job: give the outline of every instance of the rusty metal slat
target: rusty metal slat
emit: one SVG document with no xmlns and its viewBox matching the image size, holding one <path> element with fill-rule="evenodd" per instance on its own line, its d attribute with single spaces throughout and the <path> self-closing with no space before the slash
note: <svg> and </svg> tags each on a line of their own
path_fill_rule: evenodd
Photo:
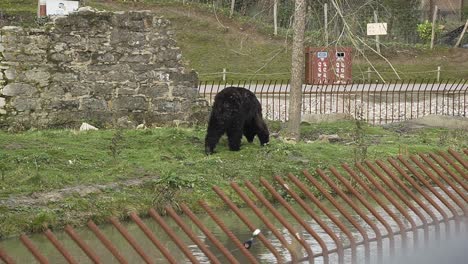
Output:
<svg viewBox="0 0 468 264">
<path fill-rule="evenodd" d="M 465 202 L 465 204 L 468 200 L 466 193 L 462 191 L 454 184 L 452 180 L 451 180 L 443 173 L 440 170 L 434 163 L 429 160 L 429 158 L 422 154 L 419 154 L 419 158 L 420 156 L 432 169 L 434 171 L 455 191 Z"/>
<path fill-rule="evenodd" d="M 377 182 L 373 175 L 364 168 L 361 164 L 357 163 L 355 165 L 364 176 L 371 182 L 374 187 L 378 189 L 380 193 L 382 193 L 385 197 L 405 218 L 410 224 L 414 235 L 414 239 L 413 242 L 415 247 L 417 245 L 418 235 L 417 230 L 417 226 L 413 218 L 408 214 L 407 210 L 403 208 L 400 204 L 386 189 L 382 187 L 382 185 Z"/>
<path fill-rule="evenodd" d="M 112 224 L 119 232 L 125 239 L 135 250 L 146 263 L 150 264 L 154 263 L 151 258 L 147 255 L 143 249 L 138 243 L 130 234 L 122 224 L 114 217 L 112 217 L 108 219 Z"/>
<path fill-rule="evenodd" d="M 100 259 L 99 258 L 91 249 L 80 237 L 70 225 L 67 225 L 64 230 L 72 239 L 85 253 L 94 263 L 101 263 Z"/>
<path fill-rule="evenodd" d="M 461 201 L 451 192 L 446 188 L 445 184 L 444 184 L 436 177 L 418 160 L 416 156 L 413 155 L 409 158 L 422 170 L 423 170 L 426 175 L 444 192 L 448 195 L 453 202 L 455 202 L 464 213 L 466 216 L 467 212 L 468 208 L 467 209 L 466 204 Z M 457 215 L 456 210 L 454 210 L 454 215 Z"/>
<path fill-rule="evenodd" d="M 111 253 L 119 262 L 120 263 L 124 264 L 128 263 L 125 259 L 120 253 L 118 249 L 113 245 L 111 241 L 107 239 L 105 235 L 101 232 L 96 224 L 91 220 L 89 220 L 87 224 L 88 228 L 92 231 L 101 242 Z"/>
<path fill-rule="evenodd" d="M 255 186 L 248 181 L 245 181 L 246 185 L 249 190 L 259 199 L 262 204 L 266 206 L 267 209 L 274 215 L 276 219 L 280 221 L 281 223 L 301 245 L 306 251 L 308 255 L 307 254 L 309 262 L 310 263 L 314 263 L 314 256 L 311 247 L 307 244 L 299 233 L 292 226 L 274 207 L 257 189 Z"/>
<path fill-rule="evenodd" d="M 354 237 L 350 230 L 325 206 L 321 203 L 319 199 L 313 195 L 311 191 L 307 189 L 307 187 L 292 174 L 288 174 L 288 178 L 316 205 L 318 206 L 320 210 L 326 214 L 335 225 L 339 227 L 339 228 L 346 236 L 350 242 L 351 255 L 352 259 L 352 263 L 357 263 L 357 253 L 356 242 Z"/>
<path fill-rule="evenodd" d="M 456 152 L 452 149 L 448 149 L 448 151 L 462 166 L 466 169 L 468 169 L 468 162 L 467 162 L 461 157 L 459 153 Z M 468 154 L 468 149 L 467 151 L 466 149 L 462 151 L 464 151 L 467 156 Z M 464 175 L 465 179 L 468 176 Z"/>
<path fill-rule="evenodd" d="M 48 264 L 49 262 L 49 260 L 41 253 L 37 247 L 26 235 L 22 234 L 20 237 L 20 239 L 23 244 L 32 254 L 37 261 L 42 264 Z"/>
<path fill-rule="evenodd" d="M 431 209 L 416 196 L 413 191 L 408 188 L 398 176 L 394 173 L 381 161 L 377 160 L 376 162 L 379 167 L 403 190 L 432 218 L 432 222 L 437 223 L 438 219 Z M 425 191 L 420 190 L 419 185 L 415 182 L 412 183 L 416 183 L 412 186 L 420 191 L 421 195 L 423 195 L 426 199 L 426 200 L 430 201 L 429 197 L 423 192 Z M 435 225 L 436 239 L 439 240 L 440 238 L 440 225 Z M 448 217 L 443 210 L 439 210 L 445 220 Z M 366 161 L 367 166 L 374 166 Z M 448 226 L 446 224 L 447 232 L 449 232 Z M 433 205 L 436 203 L 430 203 Z M 440 207 L 435 207 L 438 208 Z"/>
<path fill-rule="evenodd" d="M 453 159 L 451 159 L 447 153 L 439 149 L 438 154 L 441 156 L 461 175 L 465 179 L 467 178 L 464 171 L 463 170 Z"/>
<path fill-rule="evenodd" d="M 296 263 L 298 260 L 298 256 L 297 256 L 295 251 L 293 250 L 291 246 L 275 227 L 268 219 L 257 207 L 254 203 L 241 189 L 237 183 L 233 182 L 231 182 L 231 186 L 241 198 L 253 211 L 262 221 L 267 227 L 275 236 L 280 242 L 288 251 L 292 260 L 293 263 Z"/>
<path fill-rule="evenodd" d="M 247 258 L 250 263 L 260 264 L 257 260 L 248 249 L 245 248 L 243 244 L 229 229 L 216 215 L 206 202 L 201 200 L 199 203 L 208 214 L 224 232 L 236 245 Z"/>
<path fill-rule="evenodd" d="M 167 224 L 161 216 L 152 208 L 149 211 L 150 216 L 159 224 L 175 243 L 182 251 L 187 258 L 193 263 L 199 263 L 199 262 L 191 252 L 189 248 L 185 244 Z"/>
<path fill-rule="evenodd" d="M 344 209 L 332 195 L 328 193 L 328 190 L 324 187 L 314 178 L 312 176 L 309 172 L 304 170 L 303 173 L 306 177 L 338 210 L 359 232 L 365 242 L 364 247 L 365 253 L 366 263 L 369 263 L 370 259 L 370 251 L 369 238 L 366 232 L 362 226 L 353 218 L 349 212 Z M 323 175 L 323 171 L 317 169 L 316 172 L 321 176 Z"/>
<path fill-rule="evenodd" d="M 217 264 L 221 264 L 221 263 L 218 259 L 207 247 L 192 231 L 184 222 L 181 218 L 171 207 L 167 206 L 165 209 L 169 216 L 171 216 L 175 221 L 190 238 L 200 249 L 207 256 L 211 263 Z"/>
<path fill-rule="evenodd" d="M 425 217 L 416 206 L 413 205 L 403 194 L 403 193 L 392 184 L 387 177 L 384 176 L 382 172 L 377 169 L 374 165 L 369 162 L 366 162 L 366 165 L 374 172 L 376 176 L 384 182 L 386 186 L 387 186 L 396 194 L 398 198 L 408 206 L 418 217 L 422 222 L 425 227 L 424 230 L 424 239 L 426 244 L 428 243 L 429 239 L 429 232 L 427 219 Z"/>
<path fill-rule="evenodd" d="M 433 153 L 429 153 L 432 159 L 436 161 L 456 182 L 458 184 L 466 191 L 468 190 L 468 186 L 463 180 L 459 178 L 457 174 L 452 171 L 438 156 Z M 456 171 L 463 175 L 463 172 L 456 169 Z M 451 164 L 452 166 L 454 165 L 452 164 Z"/>
<path fill-rule="evenodd" d="M 4 261 L 7 264 L 15 264 L 15 261 L 8 255 L 7 254 L 1 247 L 0 250 L 0 260 Z"/>
<path fill-rule="evenodd" d="M 333 174 L 348 190 L 350 192 L 364 205 L 367 209 L 384 227 L 387 231 L 387 234 L 392 234 L 392 231 L 393 232 L 389 224 L 373 207 L 356 189 L 352 187 L 351 183 L 347 180 L 333 167 L 331 167 L 330 170 Z M 380 250 L 383 250 L 382 249 L 382 245 L 380 241 L 382 240 L 382 236 L 379 231 L 379 233 L 378 237 L 376 232 L 377 244 L 379 245 L 380 242 Z M 394 247 L 394 239 L 393 235 L 391 235 L 390 237 L 389 235 L 390 245 L 392 247 Z M 382 255 L 383 257 L 383 252 L 381 251 L 379 252 L 381 257 Z"/>
<path fill-rule="evenodd" d="M 76 264 L 78 263 L 73 257 L 65 248 L 55 236 L 51 231 L 52 230 L 48 229 L 43 233 L 54 246 L 63 256 L 67 261 L 69 263 Z"/>
<path fill-rule="evenodd" d="M 349 197 L 328 177 L 324 171 L 320 170 L 322 172 L 318 174 L 328 183 L 328 184 L 346 203 L 350 205 L 353 210 L 369 225 L 374 232 L 377 239 L 377 251 L 378 261 L 381 262 L 383 255 L 382 239 L 382 235 L 379 229 L 376 225 Z M 335 168 L 330 168 L 331 172 L 336 176 L 340 175 L 342 179 L 343 178 Z M 376 214 L 375 210 L 371 209 L 375 212 Z"/>
<path fill-rule="evenodd" d="M 182 211 L 187 215 L 208 238 L 222 253 L 227 259 L 230 263 L 238 264 L 239 263 L 234 257 L 229 250 L 224 247 L 224 246 L 211 232 L 195 215 L 185 204 L 182 204 L 181 207 Z"/>
<path fill-rule="evenodd" d="M 286 200 L 284 200 L 278 192 L 263 178 L 261 178 L 260 181 L 263 186 L 271 193 L 290 214 L 294 218 L 295 218 L 298 223 L 316 240 L 322 249 L 323 258 L 323 262 L 325 263 L 329 263 L 329 256 L 328 249 L 325 242 L 323 240 L 305 221 L 291 206 Z M 313 259 L 312 262 L 313 264 Z"/>
<path fill-rule="evenodd" d="M 246 215 L 242 213 L 239 209 L 224 193 L 218 186 L 214 186 L 213 189 L 217 194 L 226 204 L 248 227 L 251 232 L 253 232 L 257 229 L 249 220 Z M 278 264 L 279 263 L 280 264 L 284 262 L 284 261 L 283 257 L 279 253 L 262 233 L 261 232 L 258 236 L 259 240 L 266 246 L 275 257 Z"/>
<path fill-rule="evenodd" d="M 293 198 L 320 226 L 331 238 L 335 242 L 336 246 L 338 255 L 338 264 L 344 264 L 344 254 L 343 243 L 329 226 L 323 221 L 319 215 L 314 212 L 296 192 L 292 190 L 282 178 L 278 176 L 273 177 Z M 329 253 L 330 255 L 330 250 Z"/>
<path fill-rule="evenodd" d="M 448 223 L 449 219 L 449 218 L 445 211 L 429 196 L 411 176 L 407 174 L 405 170 L 402 169 L 394 159 L 390 158 L 388 158 L 388 162 L 399 172 L 399 174 L 403 176 L 411 185 L 414 188 L 439 212 L 444 220 L 444 221 Z M 449 226 L 445 224 L 447 234 L 449 234 Z M 383 164 L 378 163 L 381 168 L 382 168 Z M 439 225 L 436 225 L 436 229 L 437 227 Z"/>
<path fill-rule="evenodd" d="M 348 164 L 342 164 L 342 166 L 348 173 L 374 200 L 395 222 L 400 230 L 405 230 L 405 226 L 399 217 L 377 196 L 375 192 L 374 193 L 365 182 L 360 178 L 355 171 L 350 168 Z M 395 252 L 394 245 L 394 241 L 393 230 L 391 233 L 387 233 L 390 241 L 390 254 L 393 254 Z M 407 239 L 406 232 L 402 232 L 402 248 L 406 248 L 406 241 Z"/>
<path fill-rule="evenodd" d="M 459 229 L 459 222 L 460 222 L 458 214 L 454 207 L 443 197 L 442 197 L 440 193 L 436 191 L 433 187 L 414 167 L 409 164 L 409 162 L 404 159 L 400 156 L 398 159 L 404 166 L 410 170 L 412 174 L 416 176 L 423 185 L 441 201 L 451 212 L 454 217 L 456 217 L 456 222 L 455 220 L 456 226 L 456 230 L 458 233 Z"/>
<path fill-rule="evenodd" d="M 148 227 L 135 212 L 131 212 L 133 213 L 130 213 L 130 218 L 134 221 L 147 237 L 159 250 L 168 261 L 173 264 L 177 264 L 178 262 L 172 255 L 169 251 L 159 239 L 157 239 L 153 232 Z"/>
</svg>

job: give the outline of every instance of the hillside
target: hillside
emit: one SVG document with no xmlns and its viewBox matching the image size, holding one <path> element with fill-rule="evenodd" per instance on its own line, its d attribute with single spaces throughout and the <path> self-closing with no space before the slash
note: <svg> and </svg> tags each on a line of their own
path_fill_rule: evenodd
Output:
<svg viewBox="0 0 468 264">
<path fill-rule="evenodd" d="M 227 70 L 227 80 L 288 80 L 290 75 L 290 36 L 284 36 L 273 37 L 269 28 L 255 20 L 237 15 L 232 20 L 225 16 L 225 11 L 207 6 L 192 4 L 183 5 L 179 2 L 149 0 L 137 1 L 86 0 L 86 3 L 98 9 L 115 10 L 150 10 L 171 20 L 175 31 L 177 40 L 187 64 L 198 72 L 201 81 L 221 80 L 223 68 Z M 405 44 L 388 43 L 382 47 L 383 54 L 393 64 L 402 79 L 435 79 L 437 67 L 441 66 L 441 79 L 458 78 L 468 78 L 468 49 L 449 49 L 445 47 L 439 47 L 434 51 L 430 51 L 427 47 L 421 46 L 416 47 Z M 8 22 L 2 24 L 25 24 L 34 25 L 34 12 L 37 0 L 4 0 L 0 5 L 0 16 L 13 18 Z M 365 54 L 387 81 L 398 78 L 387 63 L 380 57 L 367 50 Z M 354 51 L 353 58 L 353 80 L 368 79 L 367 71 L 370 66 L 360 53 Z M 372 74 L 371 79 L 377 79 L 376 75 Z"/>
</svg>

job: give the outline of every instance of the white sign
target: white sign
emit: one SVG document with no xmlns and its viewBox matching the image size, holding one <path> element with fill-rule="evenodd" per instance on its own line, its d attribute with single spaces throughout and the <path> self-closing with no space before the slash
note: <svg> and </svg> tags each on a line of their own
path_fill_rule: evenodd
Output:
<svg viewBox="0 0 468 264">
<path fill-rule="evenodd" d="M 367 35 L 387 35 L 387 23 L 368 23 L 367 26 Z"/>
<path fill-rule="evenodd" d="M 46 15 L 48 16 L 52 15 L 52 16 L 56 15 L 60 16 L 63 15 L 67 15 L 71 12 L 76 11 L 79 7 L 79 1 L 75 1 L 57 0 L 46 0 Z"/>
</svg>

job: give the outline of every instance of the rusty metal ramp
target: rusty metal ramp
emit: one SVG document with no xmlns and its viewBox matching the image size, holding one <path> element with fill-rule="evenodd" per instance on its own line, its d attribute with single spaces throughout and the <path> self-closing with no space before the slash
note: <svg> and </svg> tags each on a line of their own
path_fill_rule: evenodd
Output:
<svg viewBox="0 0 468 264">
<path fill-rule="evenodd" d="M 314 172 L 303 171 L 301 175 L 276 176 L 271 179 L 260 178 L 258 185 L 248 182 L 241 184 L 233 182 L 229 188 L 212 187 L 229 211 L 229 225 L 209 205 L 210 201 L 199 201 L 203 212 L 195 214 L 184 204 L 180 205 L 180 214 L 170 207 L 166 207 L 167 216 L 162 217 L 153 208 L 149 212 L 149 219 L 141 219 L 135 212 L 129 215 L 131 222 L 123 224 L 114 218 L 108 219 L 116 233 L 110 236 L 90 220 L 88 224 L 88 235 L 83 235 L 83 229 L 75 229 L 68 225 L 60 236 L 48 230 L 33 241 L 30 236 L 22 235 L 20 240 L 24 250 L 0 249 L 0 259 L 6 263 L 18 263 L 18 254 L 30 254 L 40 263 L 300 263 L 384 263 L 386 258 L 403 255 L 420 248 L 461 236 L 467 237 L 467 202 L 468 150 L 458 152 L 451 150 L 403 157 L 398 157 L 352 165 L 343 164 L 339 167 L 326 170 L 318 169 Z M 247 230 L 240 236 L 238 230 Z"/>
</svg>

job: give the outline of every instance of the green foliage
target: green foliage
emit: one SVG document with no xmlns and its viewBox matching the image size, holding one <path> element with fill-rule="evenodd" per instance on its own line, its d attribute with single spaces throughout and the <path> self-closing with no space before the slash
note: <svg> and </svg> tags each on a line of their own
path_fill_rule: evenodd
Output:
<svg viewBox="0 0 468 264">
<path fill-rule="evenodd" d="M 432 23 L 427 20 L 425 22 L 417 25 L 417 31 L 420 38 L 427 43 L 428 42 L 431 40 L 432 34 Z"/>
</svg>

